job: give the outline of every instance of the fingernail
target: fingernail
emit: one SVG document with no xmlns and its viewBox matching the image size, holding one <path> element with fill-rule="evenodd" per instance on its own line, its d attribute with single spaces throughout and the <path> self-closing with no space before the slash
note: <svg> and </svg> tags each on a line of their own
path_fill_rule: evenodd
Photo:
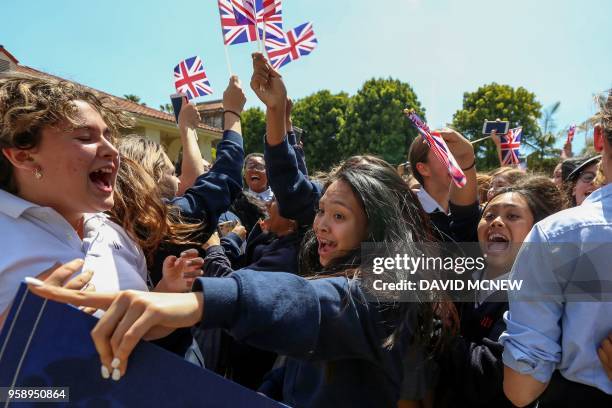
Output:
<svg viewBox="0 0 612 408">
<path fill-rule="evenodd" d="M 101 368 L 101 375 L 103 379 L 108 379 L 110 378 L 110 374 L 108 368 L 106 366 L 102 365 Z"/>
<path fill-rule="evenodd" d="M 121 363 L 120 359 L 119 359 L 115 357 L 112 361 L 111 363 L 111 367 L 115 369 L 118 368 Z"/>
<path fill-rule="evenodd" d="M 114 381 L 118 381 L 120 379 L 121 375 L 119 369 L 115 368 L 112 373 L 112 378 Z"/>
<path fill-rule="evenodd" d="M 25 283 L 36 287 L 41 287 L 45 285 L 46 284 L 42 281 L 38 279 L 31 277 L 25 277 L 24 279 Z"/>
<path fill-rule="evenodd" d="M 85 273 L 89 275 L 93 275 L 94 273 L 94 271 L 90 269 L 87 270 L 83 273 Z"/>
</svg>

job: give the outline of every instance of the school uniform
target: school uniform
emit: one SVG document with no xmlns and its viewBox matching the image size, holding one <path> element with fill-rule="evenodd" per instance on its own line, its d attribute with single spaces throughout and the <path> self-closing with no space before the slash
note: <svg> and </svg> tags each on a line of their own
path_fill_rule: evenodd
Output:
<svg viewBox="0 0 612 408">
<path fill-rule="evenodd" d="M 446 213 L 441 206 L 430 196 L 424 188 L 414 191 L 423 208 L 430 218 L 433 232 L 437 239 L 443 242 L 455 242 L 459 243 L 466 242 L 477 242 L 477 238 L 476 229 L 472 227 L 478 224 L 481 215 L 479 204 L 477 200 L 471 205 L 463 206 L 449 202 L 449 209 Z"/>
<path fill-rule="evenodd" d="M 315 215 L 322 192 L 322 186 L 318 183 L 311 181 L 300 168 L 306 165 L 302 164 L 303 158 L 289 142 L 289 138 L 287 137 L 278 145 L 274 146 L 264 145 L 264 153 L 268 175 L 268 180 L 277 200 L 280 215 L 289 219 L 296 220 L 300 226 L 311 226 L 314 220 Z"/>
<path fill-rule="evenodd" d="M 401 350 L 405 350 L 412 336 L 410 329 L 415 326 L 410 324 L 391 351 L 382 345 L 394 328 L 390 307 L 367 302 L 358 282 L 342 277 L 308 280 L 289 273 L 240 270 L 225 278 L 197 278 L 194 291 L 203 291 L 205 318 L 201 325 L 202 329 L 223 328 L 237 340 L 261 349 L 288 356 L 282 377 L 282 401 L 290 406 L 304 407 L 370 406 L 393 407 L 397 404 L 402 375 Z M 418 305 L 414 304 L 409 314 L 416 315 Z"/>
<path fill-rule="evenodd" d="M 485 294 L 474 292 L 474 302 L 467 302 L 459 304 L 460 321 L 460 334 L 453 338 L 437 360 L 439 367 L 440 378 L 435 394 L 437 407 L 513 407 L 512 403 L 505 397 L 503 390 L 503 364 L 502 357 L 503 347 L 498 340 L 505 327 L 503 316 L 508 309 L 507 295 L 505 291 L 494 291 Z M 501 276 L 496 279 L 503 279 L 507 276 Z M 481 279 L 477 275 L 475 279 Z"/>
<path fill-rule="evenodd" d="M 241 135 L 231 130 L 225 130 L 221 141 L 217 146 L 217 158 L 211 169 L 197 178 L 193 186 L 186 190 L 183 195 L 168 201 L 168 205 L 179 207 L 180 214 L 188 221 L 195 223 L 204 223 L 195 239 L 204 243 L 216 229 L 219 218 L 229 207 L 242 189 L 242 177 L 241 172 L 244 160 L 243 141 Z M 179 256 L 181 252 L 194 246 L 177 245 L 166 243 L 162 243 L 156 253 L 151 268 L 152 282 L 154 286 L 162 279 L 163 261 L 169 255 Z M 201 256 L 205 256 L 205 252 L 198 247 Z"/>
<path fill-rule="evenodd" d="M 227 276 L 235 270 L 242 270 L 246 269 L 255 273 L 260 271 L 298 273 L 298 260 L 299 248 L 302 236 L 298 231 L 281 237 L 262 231 L 260 225 L 256 224 L 250 232 L 246 244 L 246 248 L 243 255 L 237 261 L 229 259 L 228 253 L 234 253 L 238 250 L 237 242 L 233 242 L 235 248 L 231 248 L 231 241 L 223 243 L 223 248 L 219 246 L 210 247 L 207 251 L 204 268 L 205 276 Z M 257 389 L 261 384 L 265 375 L 271 368 L 277 357 L 276 353 L 259 349 L 232 339 L 225 333 L 221 333 L 217 330 L 209 330 L 204 333 L 195 333 L 205 351 L 204 358 L 207 367 L 251 389 Z M 301 173 L 306 167 L 302 157 L 296 159 L 301 165 L 298 169 Z"/>
<path fill-rule="evenodd" d="M 50 268 L 57 262 L 65 263 L 77 258 L 84 259 L 83 271 L 90 269 L 95 271 L 91 281 L 99 292 L 115 292 L 121 290 L 131 289 L 147 291 L 147 268 L 143 253 L 120 226 L 111 221 L 105 214 L 88 214 L 84 215 L 83 239 L 80 238 L 74 228 L 58 213 L 52 208 L 39 206 L 0 189 L 0 246 L 2 253 L 0 260 L 0 314 L 7 309 L 15 295 L 20 284 L 25 276 L 35 276 Z"/>
</svg>

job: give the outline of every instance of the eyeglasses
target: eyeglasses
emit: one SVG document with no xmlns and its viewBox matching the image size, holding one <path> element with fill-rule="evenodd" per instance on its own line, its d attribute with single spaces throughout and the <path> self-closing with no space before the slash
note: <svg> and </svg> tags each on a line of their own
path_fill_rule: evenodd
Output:
<svg viewBox="0 0 612 408">
<path fill-rule="evenodd" d="M 589 184 L 593 182 L 596 177 L 596 174 L 592 172 L 584 172 L 579 175 L 578 180 L 579 180 L 584 183 Z"/>
<path fill-rule="evenodd" d="M 246 167 L 247 170 L 264 171 L 266 170 L 265 165 L 258 163 L 249 163 Z"/>
</svg>

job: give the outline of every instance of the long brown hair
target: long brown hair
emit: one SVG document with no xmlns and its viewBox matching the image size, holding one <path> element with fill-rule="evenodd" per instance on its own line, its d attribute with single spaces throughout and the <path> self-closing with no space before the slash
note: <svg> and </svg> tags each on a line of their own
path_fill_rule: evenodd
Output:
<svg viewBox="0 0 612 408">
<path fill-rule="evenodd" d="M 366 242 L 381 244 L 382 251 L 394 253 L 399 250 L 418 251 L 416 247 L 418 243 L 432 243 L 434 239 L 429 226 L 429 219 L 416 196 L 391 165 L 377 157 L 365 155 L 351 157 L 332 170 L 324 182 L 324 191 L 335 181 L 342 181 L 350 188 L 362 207 L 367 219 L 367 235 Z M 392 302 L 387 299 L 380 301 L 385 304 L 388 321 L 395 328 L 385 340 L 382 346 L 393 347 L 401 333 L 408 329 L 413 330 L 415 342 L 428 344 L 433 331 L 434 315 L 443 315 L 448 323 L 443 330 L 445 338 L 456 331 L 457 323 L 456 311 L 445 292 L 430 291 L 429 299 L 419 305 L 416 322 L 412 305 L 406 302 Z M 350 279 L 360 277 L 362 265 L 372 264 L 371 259 L 363 259 L 361 248 L 353 250 L 334 260 L 324 268 L 320 265 L 317 250 L 318 246 L 314 231 L 310 230 L 303 241 L 300 256 L 300 273 L 313 279 L 334 276 L 345 276 Z"/>
<path fill-rule="evenodd" d="M 158 184 L 143 166 L 130 158 L 122 156 L 115 189 L 114 199 L 115 203 L 113 208 L 109 213 L 114 221 L 121 225 L 128 234 L 142 249 L 149 265 L 153 262 L 154 254 L 162 243 L 167 243 L 181 245 L 200 245 L 198 233 L 202 228 L 202 224 L 195 224 L 185 223 L 181 218 L 177 208 L 164 204 Z"/>
</svg>

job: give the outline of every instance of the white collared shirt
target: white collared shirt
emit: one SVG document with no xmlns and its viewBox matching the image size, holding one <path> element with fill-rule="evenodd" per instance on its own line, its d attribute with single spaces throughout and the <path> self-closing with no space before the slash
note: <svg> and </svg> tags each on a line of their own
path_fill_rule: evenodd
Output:
<svg viewBox="0 0 612 408">
<path fill-rule="evenodd" d="M 248 188 L 248 192 L 264 202 L 269 202 L 273 200 L 274 199 L 274 195 L 270 187 L 267 188 L 267 189 L 259 193 L 255 192 Z"/>
<path fill-rule="evenodd" d="M 416 194 L 425 212 L 429 214 L 437 210 L 445 214 L 448 213 L 436 202 L 434 198 L 430 196 L 428 192 L 423 188 L 422 188 L 418 190 L 413 190 Z"/>
<path fill-rule="evenodd" d="M 38 206 L 0 189 L 0 314 L 10 305 L 23 278 L 27 276 L 35 277 L 49 268 L 56 262 L 65 263 L 77 258 L 85 259 L 83 270 L 94 270 L 94 275 L 91 281 L 98 292 L 112 292 L 124 289 L 148 290 L 146 282 L 147 276 L 146 261 L 141 249 L 132 241 L 121 227 L 111 221 L 102 213 L 85 215 L 83 240 L 81 240 L 74 229 L 61 215 L 51 208 Z"/>
</svg>

